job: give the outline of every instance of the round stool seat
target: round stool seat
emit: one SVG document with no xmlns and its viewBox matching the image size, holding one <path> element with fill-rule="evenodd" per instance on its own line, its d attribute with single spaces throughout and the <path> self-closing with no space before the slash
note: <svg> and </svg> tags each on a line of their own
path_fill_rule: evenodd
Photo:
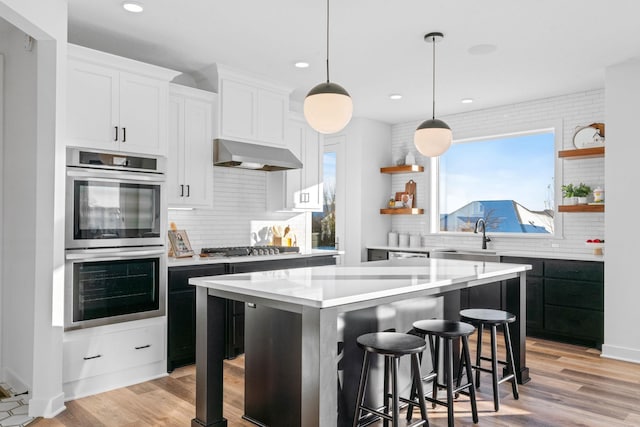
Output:
<svg viewBox="0 0 640 427">
<path fill-rule="evenodd" d="M 386 355 L 397 356 L 420 353 L 426 348 L 426 344 L 425 340 L 417 336 L 394 332 L 379 332 L 375 333 L 369 333 L 359 336 L 357 339 L 358 346 L 369 352 Z"/>
<path fill-rule="evenodd" d="M 432 319 L 427 320 L 422 320 L 414 322 L 412 326 L 418 333 L 434 335 L 445 338 L 452 338 L 472 335 L 471 334 L 476 330 L 473 326 L 467 323 L 455 321 Z"/>
<path fill-rule="evenodd" d="M 460 311 L 461 319 L 470 321 L 481 322 L 488 324 L 500 324 L 511 323 L 516 320 L 516 316 L 506 311 L 490 309 L 466 309 Z"/>
</svg>

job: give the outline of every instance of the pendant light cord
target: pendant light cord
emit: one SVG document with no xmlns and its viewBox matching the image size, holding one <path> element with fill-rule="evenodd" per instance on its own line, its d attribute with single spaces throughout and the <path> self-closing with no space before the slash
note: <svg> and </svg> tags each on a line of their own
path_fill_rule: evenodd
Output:
<svg viewBox="0 0 640 427">
<path fill-rule="evenodd" d="M 433 76 L 432 85 L 432 119 L 435 119 L 435 76 L 436 68 L 435 63 L 436 59 L 435 54 L 435 48 L 436 40 L 435 36 L 432 37 L 433 47 L 433 66 L 432 64 L 433 69 L 432 76 Z"/>
<path fill-rule="evenodd" d="M 327 0 L 327 7 L 326 28 L 326 56 L 327 54 L 326 61 L 327 83 L 331 82 L 330 81 L 329 76 L 329 0 Z"/>
</svg>

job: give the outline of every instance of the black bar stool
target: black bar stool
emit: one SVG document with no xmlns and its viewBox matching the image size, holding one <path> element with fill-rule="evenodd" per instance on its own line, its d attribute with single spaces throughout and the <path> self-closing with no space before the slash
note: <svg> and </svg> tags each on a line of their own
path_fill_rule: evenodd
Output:
<svg viewBox="0 0 640 427">
<path fill-rule="evenodd" d="M 413 332 L 428 338 L 432 358 L 433 372 L 422 378 L 420 382 L 424 381 L 432 382 L 432 389 L 431 396 L 424 396 L 427 401 L 447 407 L 448 413 L 448 426 L 454 426 L 454 394 L 468 388 L 472 413 L 473 422 L 478 424 L 478 417 L 475 392 L 472 373 L 468 339 L 475 329 L 472 325 L 462 322 L 432 319 L 434 320 L 422 320 L 413 323 Z M 462 356 L 466 362 L 467 383 L 461 386 L 459 380 L 455 389 L 454 385 L 453 364 L 454 360 L 453 349 L 453 339 L 462 339 Z M 439 350 L 441 340 L 444 345 L 444 385 L 438 384 Z M 446 387 L 447 397 L 446 402 L 437 399 L 438 387 Z M 411 418 L 413 406 L 410 402 L 407 414 L 407 419 Z M 413 387 L 409 400 L 413 400 L 416 391 Z"/>
<path fill-rule="evenodd" d="M 398 392 L 398 363 L 401 356 L 410 355 L 412 366 L 412 388 L 416 387 L 419 391 L 417 404 L 420 408 L 422 419 L 409 426 L 413 427 L 429 425 L 427 417 L 426 406 L 420 375 L 418 356 L 426 347 L 425 340 L 417 336 L 394 332 L 378 332 L 361 335 L 357 339 L 358 346 L 365 350 L 353 423 L 353 427 L 369 425 L 380 418 L 384 419 L 384 427 L 388 426 L 390 420 L 393 427 L 398 427 L 400 401 L 410 402 L 406 399 L 400 399 Z M 372 408 L 364 405 L 364 400 L 369 371 L 371 354 L 379 354 L 384 356 L 384 383 L 383 406 L 378 408 Z M 391 375 L 391 384 L 388 383 Z M 391 393 L 389 389 L 389 385 L 391 385 Z M 361 416 L 364 411 L 366 415 Z"/>
<path fill-rule="evenodd" d="M 516 401 L 519 397 L 517 382 L 515 372 L 515 367 L 512 347 L 508 325 L 516 320 L 516 316 L 506 311 L 490 309 L 467 309 L 460 311 L 461 320 L 471 323 L 478 328 L 476 359 L 476 363 L 473 367 L 476 371 L 475 384 L 478 389 L 480 385 L 480 372 L 487 372 L 492 374 L 494 407 L 495 411 L 499 411 L 499 384 L 507 381 L 511 382 L 513 395 Z M 482 338 L 484 326 L 490 326 L 491 348 L 491 357 L 486 357 L 482 355 Z M 497 354 L 497 327 L 502 325 L 506 351 L 506 360 L 499 360 Z M 498 364 L 506 365 L 506 374 L 499 379 Z M 486 368 L 481 366 L 482 361 L 491 361 L 491 368 Z"/>
</svg>

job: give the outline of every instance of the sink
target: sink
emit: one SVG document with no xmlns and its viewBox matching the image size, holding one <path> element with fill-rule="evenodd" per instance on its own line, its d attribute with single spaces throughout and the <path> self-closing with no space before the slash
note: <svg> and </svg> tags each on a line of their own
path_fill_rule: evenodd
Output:
<svg viewBox="0 0 640 427">
<path fill-rule="evenodd" d="M 470 260 L 475 261 L 500 262 L 500 256 L 494 251 L 486 250 L 458 249 L 449 248 L 445 249 L 436 249 L 430 252 L 430 258 L 445 259 Z"/>
</svg>

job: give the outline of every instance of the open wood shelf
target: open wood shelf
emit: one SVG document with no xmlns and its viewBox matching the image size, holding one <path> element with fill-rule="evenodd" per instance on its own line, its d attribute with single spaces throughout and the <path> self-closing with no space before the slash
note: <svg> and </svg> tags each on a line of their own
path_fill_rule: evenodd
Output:
<svg viewBox="0 0 640 427">
<path fill-rule="evenodd" d="M 588 158 L 603 157 L 605 153 L 605 146 L 595 147 L 580 149 L 563 150 L 558 152 L 558 157 L 567 159 L 582 158 Z"/>
<path fill-rule="evenodd" d="M 579 205 L 562 205 L 558 206 L 558 212 L 604 212 L 604 204 L 594 205 L 586 205 L 583 204 Z"/>
<path fill-rule="evenodd" d="M 382 208 L 384 209 L 380 209 L 380 213 L 383 214 L 396 214 L 413 215 L 424 214 L 424 209 L 420 208 Z"/>
<path fill-rule="evenodd" d="M 380 172 L 383 173 L 393 174 L 400 173 L 423 172 L 425 168 L 421 165 L 402 165 L 398 166 L 384 167 L 380 168 Z"/>
</svg>

